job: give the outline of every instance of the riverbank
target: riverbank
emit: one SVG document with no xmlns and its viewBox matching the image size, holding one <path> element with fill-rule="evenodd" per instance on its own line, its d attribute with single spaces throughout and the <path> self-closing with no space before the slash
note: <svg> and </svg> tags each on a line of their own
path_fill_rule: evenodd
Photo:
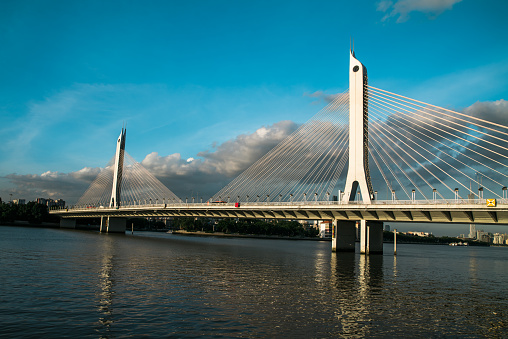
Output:
<svg viewBox="0 0 508 339">
<path fill-rule="evenodd" d="M 199 231 L 191 232 L 183 230 L 174 230 L 170 233 L 175 234 L 190 236 L 202 236 L 225 237 L 247 238 L 268 239 L 291 240 L 298 240 L 321 241 L 331 241 L 331 238 L 320 238 L 302 237 L 294 236 L 296 237 L 284 236 L 279 236 L 244 234 L 234 233 L 212 232 L 205 232 Z"/>
<path fill-rule="evenodd" d="M 27 221 L 15 221 L 11 222 L 1 221 L 0 226 L 16 227 L 20 227 L 43 228 L 60 228 L 60 223 L 45 222 L 35 223 L 31 223 Z M 97 231 L 101 230 L 99 225 L 87 225 L 77 224 L 75 228 L 78 230 Z"/>
<path fill-rule="evenodd" d="M 271 239 L 294 240 L 298 240 L 321 241 L 330 242 L 332 238 L 321 238 L 299 237 L 297 236 L 293 237 L 287 236 L 265 235 L 244 234 L 236 233 L 211 232 L 195 231 L 192 232 L 183 230 L 174 230 L 169 233 L 190 236 L 217 237 L 249 238 L 262 239 Z M 439 238 L 434 239 L 434 241 L 428 241 L 428 239 L 423 239 L 414 237 L 416 239 L 407 240 L 409 239 L 397 239 L 397 243 L 402 244 L 415 244 L 444 245 L 449 245 L 449 243 L 457 241 L 457 238 L 446 239 L 451 241 L 439 241 Z M 469 246 L 489 246 L 489 243 L 475 242 L 469 242 Z M 383 243 L 393 244 L 393 239 L 386 239 L 385 237 Z M 355 241 L 359 243 L 359 240 Z"/>
<path fill-rule="evenodd" d="M 60 224 L 58 223 L 45 222 L 35 223 L 30 223 L 27 221 L 20 221 L 16 220 L 11 222 L 3 221 L 1 222 L 1 226 L 22 227 L 28 227 L 49 228 L 60 228 Z"/>
</svg>

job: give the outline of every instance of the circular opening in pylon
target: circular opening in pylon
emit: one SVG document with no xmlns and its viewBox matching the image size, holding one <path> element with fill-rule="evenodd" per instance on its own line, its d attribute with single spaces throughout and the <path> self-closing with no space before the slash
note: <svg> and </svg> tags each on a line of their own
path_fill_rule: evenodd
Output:
<svg viewBox="0 0 508 339">
<path fill-rule="evenodd" d="M 353 67 L 353 72 L 357 72 L 359 69 L 359 65 L 358 67 L 357 65 Z"/>
</svg>

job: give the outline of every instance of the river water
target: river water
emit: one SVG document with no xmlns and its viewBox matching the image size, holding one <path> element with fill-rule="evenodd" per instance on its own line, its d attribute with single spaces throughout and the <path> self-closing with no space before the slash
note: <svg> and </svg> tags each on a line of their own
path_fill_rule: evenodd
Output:
<svg viewBox="0 0 508 339">
<path fill-rule="evenodd" d="M 385 254 L 367 256 L 351 253 L 331 253 L 330 242 L 202 237 L 193 237 L 150 232 L 121 235 L 72 230 L 0 227 L 0 338 L 53 338 L 60 337 L 120 338 L 127 337 L 261 337 L 315 338 L 338 337 L 356 338 L 375 337 L 506 337 L 508 332 L 508 248 L 484 247 L 458 247 L 431 245 L 398 245 L 398 255 L 393 257 L 393 245 L 385 244 Z"/>
</svg>

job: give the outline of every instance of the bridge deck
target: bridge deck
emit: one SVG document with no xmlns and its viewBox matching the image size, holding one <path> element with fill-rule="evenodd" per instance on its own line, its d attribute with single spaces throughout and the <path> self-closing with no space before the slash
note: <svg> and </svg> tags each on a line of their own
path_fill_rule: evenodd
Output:
<svg viewBox="0 0 508 339">
<path fill-rule="evenodd" d="M 322 220 L 336 219 L 341 220 L 373 220 L 387 222 L 422 222 L 455 223 L 508 224 L 508 201 L 501 200 L 497 202 L 496 206 L 487 206 L 484 200 L 449 200 L 445 201 L 377 201 L 370 204 L 317 201 L 309 202 L 272 202 L 268 203 L 258 202 L 240 203 L 237 208 L 234 203 L 221 203 L 217 204 L 197 203 L 161 204 L 122 206 L 118 208 L 93 207 L 55 210 L 49 212 L 58 215 L 64 218 L 100 217 L 108 216 L 117 217 L 199 217 L 222 218 L 240 218 Z"/>
</svg>

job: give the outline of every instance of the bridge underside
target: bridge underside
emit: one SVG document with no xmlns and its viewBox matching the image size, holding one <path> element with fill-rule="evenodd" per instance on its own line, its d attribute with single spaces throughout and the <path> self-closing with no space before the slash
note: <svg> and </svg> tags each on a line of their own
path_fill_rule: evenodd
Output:
<svg viewBox="0 0 508 339">
<path fill-rule="evenodd" d="M 508 212 L 507 208 L 489 207 L 474 205 L 425 205 L 415 206 L 385 205 L 381 207 L 377 205 L 350 204 L 320 205 L 298 205 L 286 204 L 266 206 L 260 205 L 244 205 L 237 207 L 231 204 L 216 206 L 209 206 L 205 204 L 184 204 L 180 205 L 159 205 L 116 208 L 97 208 L 51 211 L 52 214 L 57 214 L 64 218 L 99 217 L 111 216 L 128 218 L 161 217 L 193 217 L 216 218 L 245 218 L 278 219 L 319 220 L 349 220 L 354 221 L 361 220 L 391 222 L 421 222 L 446 223 L 508 224 Z"/>
</svg>

